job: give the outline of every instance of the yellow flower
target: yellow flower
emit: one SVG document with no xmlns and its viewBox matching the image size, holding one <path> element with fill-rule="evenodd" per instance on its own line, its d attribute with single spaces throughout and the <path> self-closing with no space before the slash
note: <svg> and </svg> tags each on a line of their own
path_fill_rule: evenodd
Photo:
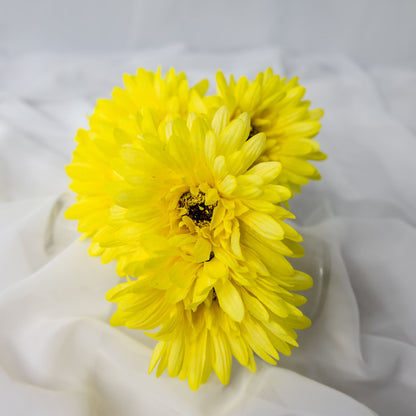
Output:
<svg viewBox="0 0 416 416">
<path fill-rule="evenodd" d="M 176 117 L 186 117 L 192 106 L 193 96 L 201 97 L 206 91 L 209 83 L 205 80 L 190 89 L 184 73 L 175 74 L 173 68 L 163 78 L 160 69 L 155 73 L 140 68 L 135 75 L 124 75 L 125 89 L 116 87 L 112 94 L 112 99 L 104 99 L 98 100 L 95 110 L 89 121 L 90 126 L 89 130 L 80 129 L 75 139 L 79 144 L 74 152 L 72 162 L 67 168 L 67 173 L 73 180 L 70 187 L 78 196 L 78 203 L 71 208 L 66 214 L 67 219 L 79 219 L 78 230 L 86 237 L 91 237 L 106 225 L 110 208 L 114 205 L 114 199 L 105 189 L 108 183 L 119 180 L 119 176 L 112 165 L 113 156 L 123 146 L 133 142 L 141 132 L 143 112 L 149 113 L 155 121 L 170 120 Z"/>
<path fill-rule="evenodd" d="M 191 389 L 197 389 L 214 370 L 223 384 L 228 384 L 233 356 L 252 371 L 256 368 L 253 352 L 269 363 L 275 364 L 280 352 L 290 355 L 292 346 L 297 346 L 295 329 L 306 328 L 311 322 L 296 308 L 307 300 L 293 291 L 309 288 L 313 282 L 309 276 L 292 268 L 284 256 L 301 256 L 300 235 L 283 221 L 294 216 L 279 205 L 291 195 L 287 188 L 273 183 L 280 173 L 281 164 L 272 160 L 252 165 L 266 149 L 266 138 L 263 132 L 250 137 L 250 116 L 244 112 L 232 120 L 225 105 L 217 111 L 210 123 L 207 117 L 191 113 L 186 120 L 179 118 L 163 122 L 144 106 L 136 119 L 139 134 L 124 141 L 113 141 L 111 151 L 107 150 L 107 142 L 96 134 L 87 143 L 79 142 L 79 153 L 88 153 L 93 143 L 98 156 L 88 165 L 100 178 L 100 187 L 90 194 L 86 193 L 67 213 L 68 217 L 84 220 L 93 216 L 91 210 L 97 198 L 109 201 L 104 209 L 106 221 L 98 229 L 93 221 L 83 223 L 86 229 L 81 231 L 92 235 L 91 255 L 102 255 L 104 261 L 117 260 L 117 272 L 129 280 L 108 291 L 107 300 L 118 303 L 118 309 L 111 319 L 111 324 L 152 331 L 148 335 L 159 341 L 151 358 L 150 371 L 158 364 L 157 376 L 167 369 L 170 376 L 187 379 Z M 106 119 L 102 124 L 100 133 L 110 135 L 114 128 Z M 73 183 L 89 183 L 90 176 L 77 177 Z M 101 162 L 108 166 L 103 173 Z"/>
<path fill-rule="evenodd" d="M 66 213 L 66 218 L 79 220 L 78 228 L 84 237 L 92 238 L 89 254 L 100 257 L 104 263 L 115 260 L 117 273 L 128 280 L 107 292 L 107 300 L 118 303 L 110 324 L 149 331 L 148 335 L 158 341 L 152 356 L 149 372 L 157 366 L 157 377 L 167 369 L 170 376 L 188 380 L 189 386 L 195 390 L 215 372 L 224 385 L 230 380 L 232 356 L 251 371 L 256 371 L 255 354 L 272 365 L 279 359 L 278 351 L 288 355 L 296 344 L 296 330 L 308 327 L 311 321 L 297 308 L 307 300 L 295 292 L 312 286 L 312 278 L 294 269 L 285 258 L 302 256 L 301 236 L 284 221 L 295 216 L 281 206 L 292 194 L 286 185 L 294 186 L 282 168 L 286 159 L 271 160 L 269 130 L 256 133 L 260 111 L 242 111 L 228 102 L 219 108 L 219 97 L 202 102 L 208 84 L 204 81 L 189 89 L 184 74 L 176 74 L 172 69 L 165 77 L 140 69 L 136 76 L 125 76 L 126 89 L 114 89 L 112 100 L 100 100 L 90 120 L 90 130 L 79 130 L 76 138 L 78 142 L 72 162 L 66 169 L 72 180 L 71 187 L 77 194 L 77 201 Z M 269 83 L 265 82 L 263 98 L 271 105 Z M 296 135 L 287 139 L 295 148 L 300 140 Z M 257 93 L 248 92 L 238 100 L 247 96 L 258 99 Z M 207 116 L 192 111 L 202 112 L 212 104 Z M 270 72 L 257 79 L 270 77 Z"/>
<path fill-rule="evenodd" d="M 243 76 L 236 82 L 232 74 L 228 84 L 222 72 L 217 72 L 217 95 L 198 100 L 199 111 L 205 111 L 209 113 L 223 105 L 227 106 L 231 114 L 231 119 L 238 117 L 241 113 L 247 112 L 251 119 L 251 129 L 250 136 L 263 131 L 268 139 L 264 150 L 257 162 L 272 160 L 282 162 L 282 171 L 278 179 L 278 183 L 289 187 L 292 193 L 301 191 L 301 186 L 307 184 L 310 179 L 316 180 L 321 178 L 319 172 L 308 160 L 322 160 L 326 158 L 325 154 L 319 151 L 319 144 L 312 139 L 319 131 L 321 126 L 318 121 L 322 116 L 324 112 L 320 109 L 309 110 L 310 101 L 301 101 L 305 93 L 305 88 L 298 85 L 298 77 L 294 78 L 289 81 L 274 74 L 270 68 L 263 73 L 259 73 L 254 81 L 249 81 Z"/>
</svg>

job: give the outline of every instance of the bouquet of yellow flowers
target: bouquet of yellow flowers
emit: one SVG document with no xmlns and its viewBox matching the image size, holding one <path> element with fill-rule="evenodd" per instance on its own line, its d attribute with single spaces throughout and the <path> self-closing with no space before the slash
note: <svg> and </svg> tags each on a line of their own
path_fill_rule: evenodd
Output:
<svg viewBox="0 0 416 416">
<path fill-rule="evenodd" d="M 319 131 L 322 109 L 309 110 L 310 102 L 302 100 L 305 91 L 296 78 L 289 81 L 276 75 L 269 68 L 252 82 L 243 77 L 227 81 L 221 71 L 217 73 L 217 93 L 207 97 L 208 82 L 204 80 L 190 88 L 184 73 L 176 74 L 172 68 L 163 78 L 160 69 L 155 73 L 140 68 L 136 75 L 124 75 L 125 88 L 115 88 L 111 99 L 98 101 L 87 130 L 79 130 L 76 137 L 77 146 L 67 172 L 72 180 L 70 187 L 77 195 L 77 202 L 66 211 L 67 219 L 76 219 L 83 238 L 91 238 L 90 255 L 100 256 L 103 263 L 117 260 L 116 272 L 127 280 L 107 292 L 107 301 L 116 302 L 118 308 L 109 322 L 113 325 L 150 331 L 146 334 L 158 342 L 151 358 L 149 372 L 157 366 L 157 377 L 167 369 L 170 376 L 188 380 L 190 388 L 194 390 L 207 381 L 213 369 L 223 384 L 229 383 L 233 356 L 251 371 L 256 372 L 255 354 L 272 365 L 279 359 L 278 351 L 288 356 L 297 344 L 295 329 L 307 328 L 311 322 L 297 307 L 306 302 L 305 297 L 293 292 L 311 288 L 312 277 L 293 268 L 286 258 L 302 256 L 301 235 L 284 220 L 295 217 L 288 210 L 287 201 L 311 179 L 320 179 L 319 172 L 308 160 L 323 160 L 325 156 L 313 138 Z"/>
</svg>

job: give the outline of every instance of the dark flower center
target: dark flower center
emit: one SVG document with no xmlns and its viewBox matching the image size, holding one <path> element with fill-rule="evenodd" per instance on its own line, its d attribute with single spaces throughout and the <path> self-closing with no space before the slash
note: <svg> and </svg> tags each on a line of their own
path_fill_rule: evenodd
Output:
<svg viewBox="0 0 416 416">
<path fill-rule="evenodd" d="M 190 217 L 197 226 L 202 226 L 207 225 L 210 223 L 213 213 L 213 211 L 217 203 L 210 205 L 205 205 L 205 193 L 200 191 L 196 196 L 192 195 L 189 191 L 181 195 L 179 199 L 178 205 L 180 208 L 184 208 L 186 211 L 186 213 L 182 215 Z"/>
</svg>

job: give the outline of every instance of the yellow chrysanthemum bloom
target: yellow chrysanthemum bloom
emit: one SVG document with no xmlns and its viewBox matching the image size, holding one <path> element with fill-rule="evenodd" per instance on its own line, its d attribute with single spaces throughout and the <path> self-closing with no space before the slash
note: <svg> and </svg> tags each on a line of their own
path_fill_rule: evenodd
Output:
<svg viewBox="0 0 416 416">
<path fill-rule="evenodd" d="M 277 182 L 288 187 L 293 193 L 301 191 L 301 186 L 307 184 L 310 179 L 316 180 L 321 178 L 319 172 L 308 160 L 324 160 L 327 156 L 319 150 L 319 144 L 312 138 L 318 134 L 321 126 L 318 120 L 323 116 L 323 110 L 319 109 L 309 110 L 310 102 L 302 99 L 305 93 L 305 88 L 299 85 L 297 76 L 289 81 L 277 75 L 269 68 L 264 73 L 260 72 L 254 81 L 249 81 L 243 76 L 236 81 L 231 74 L 229 84 L 221 71 L 217 72 L 217 96 L 206 97 L 205 104 L 199 99 L 199 110 L 211 113 L 224 104 L 229 108 L 232 120 L 246 111 L 250 116 L 251 122 L 251 135 L 261 132 L 266 133 L 267 141 L 264 151 L 257 162 L 272 160 L 281 162 L 282 170 Z"/>
<path fill-rule="evenodd" d="M 124 75 L 125 88 L 115 88 L 112 94 L 112 99 L 102 99 L 97 101 L 97 105 L 89 121 L 89 130 L 79 129 L 75 139 L 79 143 L 73 155 L 73 161 L 67 168 L 67 173 L 73 180 L 70 187 L 77 195 L 78 203 L 71 208 L 66 215 L 68 219 L 79 219 L 78 230 L 86 237 L 91 237 L 106 225 L 110 209 L 114 204 L 114 198 L 106 192 L 105 187 L 109 183 L 119 180 L 119 176 L 112 165 L 112 159 L 122 146 L 130 143 L 141 134 L 143 111 L 150 113 L 155 121 L 170 120 L 176 117 L 186 117 L 192 107 L 193 95 L 200 100 L 208 88 L 208 83 L 205 79 L 192 88 L 188 87 L 187 79 L 184 73 L 176 74 L 173 68 L 163 78 L 159 69 L 156 73 L 139 68 L 136 75 Z M 103 253 L 105 259 L 107 253 Z"/>
<path fill-rule="evenodd" d="M 309 288 L 313 283 L 309 276 L 292 268 L 285 256 L 302 256 L 301 235 L 283 221 L 294 216 L 279 205 L 291 195 L 286 187 L 273 183 L 280 173 L 281 164 L 272 160 L 252 165 L 264 152 L 268 143 L 263 132 L 250 137 L 250 116 L 244 112 L 230 122 L 230 113 L 225 105 L 215 113 L 211 123 L 207 117 L 191 113 L 186 120 L 177 117 L 171 122 L 162 121 L 149 108 L 143 108 L 136 120 L 140 134 L 123 141 L 112 141 L 111 152 L 107 147 L 107 141 L 95 134 L 86 144 L 80 142 L 77 154 L 89 152 L 91 145 L 101 155 L 89 166 L 100 179 L 100 187 L 91 194 L 85 194 L 67 213 L 68 217 L 83 220 L 83 232 L 89 235 L 88 226 L 93 230 L 90 254 L 103 256 L 104 261 L 117 260 L 117 272 L 129 280 L 108 291 L 107 300 L 118 303 L 118 309 L 111 319 L 111 324 L 152 331 L 148 335 L 159 341 L 151 358 L 150 371 L 158 364 L 157 376 L 167 369 L 170 376 L 187 379 L 191 389 L 197 389 L 214 370 L 223 384 L 228 384 L 233 356 L 252 371 L 256 368 L 253 352 L 269 363 L 275 364 L 280 352 L 290 355 L 292 346 L 297 346 L 295 329 L 305 328 L 311 323 L 297 307 L 305 302 L 305 298 L 292 292 Z M 106 220 L 97 232 L 96 223 L 84 220 L 91 217 L 97 199 L 106 200 Z M 104 120 L 100 132 L 109 137 L 114 130 L 112 124 Z M 83 183 L 82 179 L 76 175 L 73 183 Z M 101 164 L 104 160 L 106 168 L 104 176 Z"/>
</svg>

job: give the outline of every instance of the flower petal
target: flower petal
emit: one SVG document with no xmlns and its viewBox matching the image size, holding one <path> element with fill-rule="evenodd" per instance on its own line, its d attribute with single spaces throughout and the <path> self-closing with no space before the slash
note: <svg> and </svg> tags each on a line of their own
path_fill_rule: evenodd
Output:
<svg viewBox="0 0 416 416">
<path fill-rule="evenodd" d="M 223 310 L 233 319 L 238 322 L 242 322 L 245 313 L 244 309 L 244 305 L 240 295 L 238 291 L 232 283 L 228 280 L 218 280 L 214 286 L 218 299 L 220 305 Z"/>
</svg>

